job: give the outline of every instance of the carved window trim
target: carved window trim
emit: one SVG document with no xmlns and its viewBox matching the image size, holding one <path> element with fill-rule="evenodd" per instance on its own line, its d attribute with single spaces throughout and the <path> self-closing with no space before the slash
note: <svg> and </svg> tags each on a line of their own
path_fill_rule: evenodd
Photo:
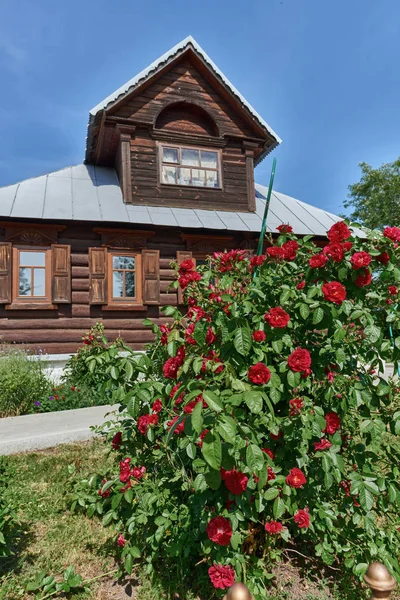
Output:
<svg viewBox="0 0 400 600">
<path fill-rule="evenodd" d="M 52 250 L 48 247 L 38 246 L 19 245 L 12 248 L 12 303 L 5 308 L 10 309 L 23 309 L 40 308 L 44 309 L 49 308 L 57 308 L 52 303 L 51 276 L 52 267 L 51 269 Z M 40 252 L 45 253 L 45 296 L 19 296 L 19 276 L 21 252 Z"/>
<path fill-rule="evenodd" d="M 143 278 L 142 257 L 141 252 L 125 251 L 118 248 L 109 248 L 107 254 L 107 276 L 108 298 L 108 304 L 103 308 L 130 308 L 134 309 L 143 306 L 143 287 L 142 282 Z M 136 293 L 135 297 L 113 297 L 113 271 L 117 269 L 113 268 L 113 256 L 118 256 L 131 257 L 135 259 L 135 289 Z"/>
</svg>

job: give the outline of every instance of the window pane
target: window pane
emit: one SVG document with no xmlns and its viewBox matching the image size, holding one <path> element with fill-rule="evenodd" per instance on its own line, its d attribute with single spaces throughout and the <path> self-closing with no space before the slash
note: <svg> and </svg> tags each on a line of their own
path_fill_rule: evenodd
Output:
<svg viewBox="0 0 400 600">
<path fill-rule="evenodd" d="M 134 298 L 135 296 L 135 273 L 131 272 L 126 272 L 125 275 L 126 296 L 126 297 L 130 298 Z"/>
<path fill-rule="evenodd" d="M 175 184 L 176 182 L 176 171 L 177 171 L 176 167 L 163 166 L 162 171 L 162 182 L 164 183 L 171 184 Z"/>
<path fill-rule="evenodd" d="M 46 252 L 42 252 L 20 251 L 20 266 L 45 266 L 45 258 Z"/>
<path fill-rule="evenodd" d="M 113 271 L 113 292 L 112 294 L 114 298 L 123 297 L 123 273 L 118 271 Z"/>
<path fill-rule="evenodd" d="M 207 187 L 217 187 L 219 186 L 218 181 L 218 172 L 216 171 L 206 171 L 206 183 Z"/>
<path fill-rule="evenodd" d="M 217 156 L 218 156 L 216 152 L 206 151 L 202 151 L 201 154 L 201 165 L 202 167 L 211 168 L 217 168 L 218 161 Z"/>
<path fill-rule="evenodd" d="M 34 285 L 33 296 L 45 296 L 45 269 L 43 268 L 38 268 L 33 270 L 34 272 Z"/>
<path fill-rule="evenodd" d="M 181 164 L 183 165 L 194 166 L 200 166 L 199 159 L 199 152 L 198 150 L 186 149 L 182 149 L 182 159 Z"/>
<path fill-rule="evenodd" d="M 19 296 L 31 296 L 31 269 L 27 268 L 19 268 Z"/>
<path fill-rule="evenodd" d="M 205 172 L 204 170 L 196 169 L 192 169 L 192 185 L 195 186 L 205 186 Z"/>
<path fill-rule="evenodd" d="M 190 185 L 190 169 L 186 168 L 179 168 L 178 179 L 178 183 L 181 185 Z"/>
<path fill-rule="evenodd" d="M 178 163 L 179 161 L 179 152 L 177 148 L 173 148 L 163 147 L 163 162 L 174 163 Z"/>
<path fill-rule="evenodd" d="M 135 269 L 135 259 L 134 257 L 126 256 L 113 256 L 113 268 L 116 269 Z"/>
</svg>

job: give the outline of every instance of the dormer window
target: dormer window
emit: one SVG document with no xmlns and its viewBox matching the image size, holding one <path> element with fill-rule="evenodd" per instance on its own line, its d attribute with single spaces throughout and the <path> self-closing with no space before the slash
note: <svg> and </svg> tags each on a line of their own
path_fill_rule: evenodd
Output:
<svg viewBox="0 0 400 600">
<path fill-rule="evenodd" d="M 161 183 L 171 185 L 213 188 L 221 188 L 220 157 L 220 152 L 215 150 L 181 146 L 161 145 L 160 150 L 160 167 Z"/>
</svg>

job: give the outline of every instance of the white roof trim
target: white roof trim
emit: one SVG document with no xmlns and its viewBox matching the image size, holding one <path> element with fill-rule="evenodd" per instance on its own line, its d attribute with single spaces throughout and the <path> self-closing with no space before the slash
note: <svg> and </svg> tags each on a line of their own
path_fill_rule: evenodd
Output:
<svg viewBox="0 0 400 600">
<path fill-rule="evenodd" d="M 180 52 L 184 51 L 188 46 L 192 46 L 193 48 L 230 90 L 234 96 L 236 96 L 258 122 L 276 139 L 277 145 L 283 142 L 276 133 L 226 77 L 220 70 L 192 36 L 188 36 L 139 73 L 119 88 L 90 110 L 91 117 L 94 117 L 98 112 L 107 108 L 129 92 L 140 82 L 142 83 L 149 75 L 161 68 L 162 68 Z"/>
</svg>

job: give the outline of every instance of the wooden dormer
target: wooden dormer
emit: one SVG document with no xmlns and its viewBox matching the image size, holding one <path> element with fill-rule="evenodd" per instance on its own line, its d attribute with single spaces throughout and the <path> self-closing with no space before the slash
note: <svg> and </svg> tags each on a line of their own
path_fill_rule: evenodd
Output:
<svg viewBox="0 0 400 600">
<path fill-rule="evenodd" d="M 91 111 L 86 159 L 88 163 L 116 167 L 125 203 L 136 205 L 193 208 L 214 210 L 255 211 L 254 166 L 281 141 L 278 137 L 227 80 L 191 37 L 177 46 Z"/>
</svg>

